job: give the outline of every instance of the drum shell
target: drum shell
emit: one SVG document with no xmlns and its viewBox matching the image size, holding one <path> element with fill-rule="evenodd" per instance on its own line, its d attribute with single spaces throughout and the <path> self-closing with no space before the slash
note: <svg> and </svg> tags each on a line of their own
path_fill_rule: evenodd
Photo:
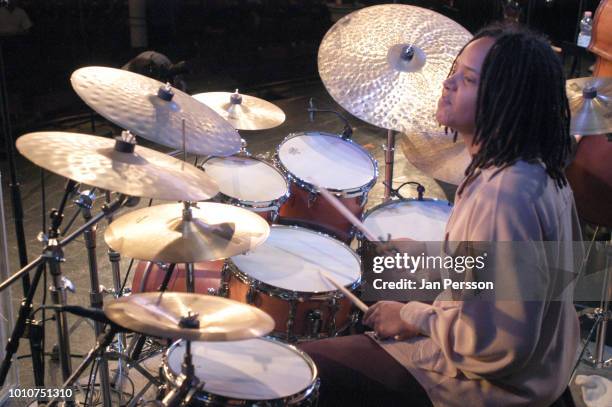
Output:
<svg viewBox="0 0 612 407">
<path fill-rule="evenodd" d="M 296 182 L 292 182 L 290 188 L 290 196 L 286 203 L 282 206 L 279 212 L 280 216 L 280 222 L 286 224 L 295 224 L 326 233 L 331 235 L 346 243 L 353 239 L 354 234 L 353 227 L 351 222 L 326 200 L 318 194 L 310 192 L 304 188 L 299 186 Z M 361 195 L 356 197 L 345 198 L 337 196 L 338 200 L 352 213 L 358 218 L 362 216 L 367 199 L 367 195 Z"/>
<path fill-rule="evenodd" d="M 325 338 L 334 336 L 348 328 L 353 322 L 355 311 L 350 300 L 336 291 L 320 293 L 298 292 L 275 287 L 254 279 L 243 273 L 229 259 L 223 271 L 222 284 L 222 291 L 227 298 L 252 305 L 268 313 L 275 320 L 275 330 L 269 335 L 289 342 L 293 342 Z M 310 312 L 320 312 L 319 329 L 317 333 L 310 332 L 307 319 Z M 292 326 L 287 327 L 292 315 L 294 315 Z"/>
<path fill-rule="evenodd" d="M 195 292 L 202 294 L 209 294 L 218 290 L 220 283 L 222 270 L 224 262 L 222 259 L 216 261 L 200 262 L 194 264 L 194 270 Z M 163 281 L 165 274 L 165 270 L 158 265 L 154 263 L 144 283 L 144 287 L 141 288 L 146 268 L 149 262 L 143 261 L 138 261 L 135 267 L 132 283 L 132 291 L 133 293 L 158 291 Z M 181 292 L 186 292 L 186 270 L 184 264 L 177 264 L 173 272 L 166 291 Z"/>
<path fill-rule="evenodd" d="M 309 387 L 300 392 L 284 398 L 271 400 L 253 400 L 235 399 L 210 393 L 211 392 L 201 391 L 194 396 L 194 398 L 189 405 L 193 407 L 215 407 L 238 406 L 266 406 L 273 407 L 277 406 L 316 407 L 318 402 L 319 387 L 320 383 L 317 377 L 317 371 L 316 366 L 310 357 L 302 351 L 290 345 L 282 344 L 291 348 L 309 364 L 313 370 L 312 384 Z M 171 345 L 169 349 L 165 352 L 162 358 L 162 364 L 160 368 L 160 375 L 170 388 L 177 386 L 177 375 L 170 369 L 168 361 L 169 354 L 182 342 L 179 340 Z M 274 341 L 274 338 L 263 338 L 260 340 Z"/>
</svg>

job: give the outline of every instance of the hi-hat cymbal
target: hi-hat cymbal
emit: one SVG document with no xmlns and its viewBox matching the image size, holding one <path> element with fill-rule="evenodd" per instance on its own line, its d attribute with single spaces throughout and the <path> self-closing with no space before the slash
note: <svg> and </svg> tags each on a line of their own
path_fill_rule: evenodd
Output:
<svg viewBox="0 0 612 407">
<path fill-rule="evenodd" d="M 442 84 L 449 72 L 454 58 L 472 36 L 467 30 L 449 18 L 427 9 L 402 4 L 388 4 L 364 8 L 343 17 L 326 33 L 318 52 L 318 69 L 325 87 L 336 102 L 353 115 L 371 124 L 387 129 L 405 132 L 414 129 L 416 124 L 433 127 L 436 104 L 442 90 Z"/>
<path fill-rule="evenodd" d="M 221 259 L 247 252 L 265 241 L 270 231 L 268 223 L 260 216 L 246 209 L 218 203 L 207 202 L 191 208 L 191 218 L 183 216 L 184 208 L 182 204 L 172 204 L 158 205 L 133 211 L 118 218 L 105 231 L 105 241 L 114 250 L 125 256 L 141 260 L 158 261 L 169 263 L 192 263 L 202 261 Z"/>
<path fill-rule="evenodd" d="M 170 292 L 160 293 L 153 292 L 134 294 L 105 302 L 104 313 L 111 320 L 122 327 L 151 336 L 173 339 L 182 339 L 196 341 L 234 341 L 264 336 L 274 328 L 274 321 L 268 314 L 258 308 L 221 297 L 198 294 Z"/>
<path fill-rule="evenodd" d="M 575 135 L 592 135 L 603 134 L 612 132 L 612 108 L 610 104 L 612 96 L 612 78 L 595 77 L 585 77 L 568 80 L 566 83 L 566 89 L 572 115 L 570 129 L 570 134 Z"/>
<path fill-rule="evenodd" d="M 117 140 L 77 133 L 53 132 L 38 132 L 24 135 L 17 140 L 16 145 L 21 154 L 40 167 L 75 181 L 97 187 L 105 190 L 119 192 L 126 195 L 166 200 L 178 200 L 195 201 L 209 199 L 217 194 L 219 190 L 215 182 L 202 171 L 190 164 L 151 149 L 136 145 L 133 152 L 122 152 L 115 149 Z"/>
<path fill-rule="evenodd" d="M 280 108 L 273 104 L 257 97 L 236 93 L 222 92 L 214 92 L 202 93 L 193 95 L 194 98 L 205 104 L 216 112 L 238 130 L 261 130 L 268 129 L 281 125 L 285 120 L 285 114 Z"/>
<path fill-rule="evenodd" d="M 400 142 L 403 154 L 411 164 L 424 173 L 438 180 L 455 185 L 459 185 L 463 179 L 465 171 L 471 160 L 471 158 L 462 139 L 458 138 L 457 143 L 453 142 L 453 137 L 451 133 L 445 134 L 444 130 L 431 131 L 411 132 L 403 136 Z"/>
<path fill-rule="evenodd" d="M 132 72 L 106 67 L 86 67 L 76 70 L 71 77 L 71 82 L 74 89 L 83 101 L 102 116 L 119 126 L 126 129 L 139 136 L 168 147 L 183 150 L 183 122 L 185 137 L 185 151 L 199 155 L 229 156 L 237 152 L 241 149 L 240 137 L 232 126 L 211 109 L 196 100 L 189 95 L 175 88 L 171 88 L 173 95 L 170 101 L 158 96 L 159 88 L 165 86 L 161 82 Z"/>
</svg>

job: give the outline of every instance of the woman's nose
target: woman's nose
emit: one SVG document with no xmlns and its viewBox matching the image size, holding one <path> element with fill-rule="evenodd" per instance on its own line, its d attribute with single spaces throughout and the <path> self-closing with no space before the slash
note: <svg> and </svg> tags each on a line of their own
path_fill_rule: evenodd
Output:
<svg viewBox="0 0 612 407">
<path fill-rule="evenodd" d="M 454 90 L 455 86 L 454 78 L 452 75 L 444 80 L 443 85 L 444 90 Z"/>
</svg>

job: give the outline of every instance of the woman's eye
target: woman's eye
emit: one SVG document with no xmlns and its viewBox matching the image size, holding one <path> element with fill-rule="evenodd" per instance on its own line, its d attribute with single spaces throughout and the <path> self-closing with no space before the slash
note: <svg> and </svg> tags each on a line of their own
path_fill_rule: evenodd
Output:
<svg viewBox="0 0 612 407">
<path fill-rule="evenodd" d="M 475 79 L 471 77 L 464 77 L 464 80 L 469 83 L 476 83 L 476 79 Z"/>
</svg>

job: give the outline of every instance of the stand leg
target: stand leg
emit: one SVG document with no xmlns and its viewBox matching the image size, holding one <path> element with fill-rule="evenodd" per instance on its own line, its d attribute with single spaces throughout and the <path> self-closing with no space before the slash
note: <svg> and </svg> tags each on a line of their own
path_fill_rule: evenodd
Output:
<svg viewBox="0 0 612 407">
<path fill-rule="evenodd" d="M 385 179 L 384 202 L 388 201 L 391 197 L 391 191 L 393 179 L 394 162 L 395 146 L 395 132 L 392 130 L 388 130 L 387 135 L 387 144 L 385 147 Z"/>
<path fill-rule="evenodd" d="M 109 248 L 108 254 L 111 266 L 115 298 L 123 297 L 122 288 L 122 283 L 120 273 L 120 254 Z M 123 358 L 124 357 L 119 357 L 117 365 L 117 370 L 112 380 L 115 388 L 119 395 L 119 403 L 122 404 L 123 390 L 124 372 L 127 372 L 127 367 Z M 117 350 L 120 355 L 123 355 L 126 348 L 126 339 L 124 333 L 119 333 L 117 340 Z"/>
<path fill-rule="evenodd" d="M 605 346 L 608 320 L 609 318 L 609 302 L 612 298 L 612 282 L 610 278 L 610 257 L 612 257 L 612 243 L 608 242 L 605 249 L 606 249 L 605 273 L 604 282 L 602 289 L 602 300 L 600 306 L 601 311 L 603 315 L 602 321 L 598 329 L 596 347 L 595 366 L 598 368 L 604 368 Z"/>
</svg>

